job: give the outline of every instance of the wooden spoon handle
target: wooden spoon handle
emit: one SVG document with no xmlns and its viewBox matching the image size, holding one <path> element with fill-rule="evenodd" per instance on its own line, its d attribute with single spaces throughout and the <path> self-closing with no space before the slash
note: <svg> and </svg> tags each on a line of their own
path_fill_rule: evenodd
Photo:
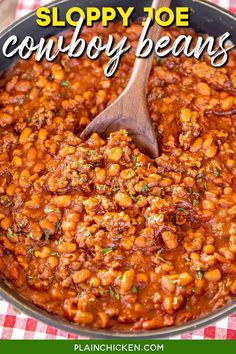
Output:
<svg viewBox="0 0 236 354">
<path fill-rule="evenodd" d="M 137 84 L 139 84 L 140 88 L 146 90 L 146 88 L 148 80 L 152 66 L 153 59 L 155 54 L 154 49 L 148 58 L 136 58 L 132 73 L 127 88 L 133 85 L 134 84 L 137 90 Z M 154 43 L 155 44 L 160 37 L 162 31 L 162 27 L 158 25 L 154 18 L 153 24 L 150 29 L 148 33 L 148 38 L 150 38 Z M 171 2 L 171 0 L 153 0 L 151 7 L 156 11 L 157 10 L 161 7 L 169 7 Z M 150 24 L 152 20 L 148 17 L 146 21 L 148 21 Z"/>
</svg>

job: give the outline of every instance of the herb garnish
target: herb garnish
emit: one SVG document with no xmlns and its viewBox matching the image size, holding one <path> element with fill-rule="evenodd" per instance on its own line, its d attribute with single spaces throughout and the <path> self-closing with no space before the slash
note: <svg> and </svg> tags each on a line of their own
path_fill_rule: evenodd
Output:
<svg viewBox="0 0 236 354">
<path fill-rule="evenodd" d="M 11 237 L 15 237 L 14 236 L 13 232 L 11 228 L 8 228 L 8 231 L 7 236 Z"/>
<path fill-rule="evenodd" d="M 27 253 L 29 256 L 33 256 L 35 251 L 35 248 L 30 248 Z"/>
<path fill-rule="evenodd" d="M 44 233 L 44 238 L 47 242 L 49 240 L 50 236 L 50 232 L 48 230 L 44 230 L 43 235 Z"/>
<path fill-rule="evenodd" d="M 66 87 L 70 86 L 70 83 L 68 81 L 64 80 L 62 81 L 61 82 L 61 86 Z"/>
<path fill-rule="evenodd" d="M 112 296 L 118 300 L 120 299 L 120 294 L 116 293 L 110 286 L 109 289 L 110 296 Z"/>
<path fill-rule="evenodd" d="M 106 247 L 108 248 L 104 248 L 102 251 L 103 254 L 105 255 L 113 251 L 113 248 L 111 247 Z"/>
<path fill-rule="evenodd" d="M 136 294 L 138 292 L 138 288 L 135 286 L 134 286 L 131 288 L 131 292 L 134 294 Z"/>
<path fill-rule="evenodd" d="M 148 192 L 150 188 L 149 187 L 147 184 L 144 184 L 142 190 L 144 192 Z"/>
<path fill-rule="evenodd" d="M 202 279 L 203 275 L 203 272 L 202 274 L 201 270 L 199 266 L 197 269 L 196 267 L 197 277 L 198 279 Z"/>
<path fill-rule="evenodd" d="M 164 263 L 171 265 L 171 263 L 160 256 L 160 255 L 162 251 L 162 249 L 161 249 L 157 252 L 156 256 L 158 259 Z"/>
<path fill-rule="evenodd" d="M 219 175 L 219 170 L 215 167 L 213 171 L 215 177 L 218 177 Z"/>
<path fill-rule="evenodd" d="M 136 201 L 136 197 L 134 195 L 130 194 L 131 199 L 134 201 Z"/>
<path fill-rule="evenodd" d="M 56 224 L 56 233 L 59 233 L 61 228 L 61 224 L 60 221 L 57 221 Z"/>
<path fill-rule="evenodd" d="M 189 211 L 183 208 L 178 208 L 179 211 L 183 211 L 185 215 L 186 213 L 186 215 L 189 214 Z"/>
</svg>

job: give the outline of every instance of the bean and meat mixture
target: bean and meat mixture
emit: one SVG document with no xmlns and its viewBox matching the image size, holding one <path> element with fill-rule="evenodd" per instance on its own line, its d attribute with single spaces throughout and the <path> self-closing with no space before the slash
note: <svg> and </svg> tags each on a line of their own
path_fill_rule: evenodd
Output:
<svg viewBox="0 0 236 354">
<path fill-rule="evenodd" d="M 0 275 L 25 298 L 49 312 L 85 326 L 121 330 L 148 330 L 180 324 L 208 313 L 222 306 L 236 296 L 236 64 L 236 54 L 231 52 L 228 64 L 222 68 L 216 69 L 210 65 L 209 58 L 205 55 L 198 61 L 192 58 L 170 56 L 162 60 L 155 59 L 148 87 L 148 106 L 162 154 L 154 161 L 140 152 L 125 130 L 112 133 L 106 140 L 95 133 L 84 142 L 78 135 L 90 121 L 116 99 L 127 83 L 134 60 L 134 49 L 123 56 L 119 70 L 113 78 L 107 79 L 102 71 L 108 59 L 103 55 L 95 62 L 86 58 L 74 59 L 62 54 L 55 63 L 30 61 L 19 62 L 1 77 L 0 90 Z M 110 32 L 119 40 L 125 34 L 134 48 L 142 27 L 135 23 L 125 30 L 119 23 L 104 29 L 98 24 L 95 29 L 86 29 L 82 35 L 89 41 L 96 33 L 106 39 Z M 171 27 L 167 32 L 173 39 L 181 32 Z"/>
</svg>

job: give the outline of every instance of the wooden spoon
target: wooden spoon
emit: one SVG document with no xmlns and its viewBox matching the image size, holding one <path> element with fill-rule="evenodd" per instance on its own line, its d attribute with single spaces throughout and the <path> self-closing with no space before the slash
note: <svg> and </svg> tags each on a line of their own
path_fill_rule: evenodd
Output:
<svg viewBox="0 0 236 354">
<path fill-rule="evenodd" d="M 81 134 L 82 137 L 86 137 L 95 132 L 103 136 L 109 135 L 109 133 L 123 129 L 127 130 L 132 139 L 142 152 L 155 159 L 159 154 L 157 139 L 155 132 L 152 126 L 148 111 L 146 98 L 147 90 L 147 84 L 151 69 L 154 55 L 154 49 L 148 58 L 136 58 L 131 77 L 126 87 L 119 97 L 90 123 Z M 154 45 L 161 35 L 162 28 L 154 21 L 154 22 L 148 33 L 148 37 L 154 41 Z M 171 0 L 153 0 L 151 7 L 155 10 L 161 7 L 169 7 Z M 147 21 L 151 22 L 151 18 L 147 18 Z"/>
</svg>

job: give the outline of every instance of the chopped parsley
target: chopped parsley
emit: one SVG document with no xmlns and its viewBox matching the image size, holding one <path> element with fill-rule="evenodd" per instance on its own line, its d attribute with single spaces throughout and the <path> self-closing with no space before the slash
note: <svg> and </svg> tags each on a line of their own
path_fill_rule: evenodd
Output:
<svg viewBox="0 0 236 354">
<path fill-rule="evenodd" d="M 35 248 L 30 248 L 27 253 L 29 256 L 33 256 L 35 251 Z"/>
<path fill-rule="evenodd" d="M 161 64 L 165 61 L 166 58 L 161 58 L 163 57 L 156 56 L 156 61 Z"/>
<path fill-rule="evenodd" d="M 33 234 L 31 232 L 27 234 L 27 238 L 33 239 Z"/>
<path fill-rule="evenodd" d="M 12 206 L 13 202 L 11 200 L 7 200 L 4 204 L 5 209 L 6 208 L 10 208 L 8 207 Z"/>
<path fill-rule="evenodd" d="M 189 213 L 189 211 L 183 208 L 178 208 L 179 211 L 183 211 L 184 213 L 184 214 L 188 215 Z"/>
<path fill-rule="evenodd" d="M 134 294 L 138 293 L 138 288 L 134 286 L 131 288 L 131 292 Z"/>
<path fill-rule="evenodd" d="M 199 203 L 197 199 L 195 199 L 192 201 L 192 205 L 195 206 Z"/>
<path fill-rule="evenodd" d="M 56 224 L 56 233 L 58 233 L 59 232 L 61 228 L 61 224 L 60 221 L 57 221 Z"/>
<path fill-rule="evenodd" d="M 85 153 L 89 156 L 92 155 L 94 155 L 96 154 L 96 150 L 90 150 Z"/>
<path fill-rule="evenodd" d="M 12 229 L 10 228 L 8 228 L 8 231 L 7 236 L 12 237 L 14 237 L 14 234 Z"/>
<path fill-rule="evenodd" d="M 54 211 L 54 209 L 52 207 L 48 206 L 44 208 L 44 212 L 46 213 L 50 213 Z"/>
<path fill-rule="evenodd" d="M 61 82 L 61 86 L 64 87 L 69 87 L 70 85 L 70 83 L 68 81 L 64 80 L 62 81 Z"/>
<path fill-rule="evenodd" d="M 192 307 L 189 305 L 187 303 L 185 307 L 186 311 L 191 312 L 192 311 Z"/>
<path fill-rule="evenodd" d="M 110 295 L 111 296 L 117 299 L 118 301 L 120 298 L 120 294 L 116 293 L 111 287 L 109 287 L 109 291 Z"/>
<path fill-rule="evenodd" d="M 110 253 L 114 250 L 113 249 L 112 247 L 107 247 L 109 248 L 104 248 L 102 251 L 103 254 L 105 255 Z"/>
<path fill-rule="evenodd" d="M 202 183 L 202 178 L 198 178 L 197 181 L 198 184 Z"/>
<path fill-rule="evenodd" d="M 50 236 L 50 232 L 48 230 L 44 230 L 43 235 L 44 233 L 44 238 L 47 242 L 49 240 Z"/>
<path fill-rule="evenodd" d="M 33 276 L 31 275 L 27 275 L 27 279 L 30 281 L 34 280 L 33 279 Z"/>
<path fill-rule="evenodd" d="M 162 249 L 161 249 L 157 252 L 156 256 L 161 262 L 171 265 L 171 263 L 170 262 L 166 260 L 162 257 L 160 255 L 162 251 Z"/>
<path fill-rule="evenodd" d="M 105 295 L 110 291 L 105 289 L 101 286 L 99 286 L 99 291 L 101 295 Z"/>
<path fill-rule="evenodd" d="M 98 190 L 104 190 L 105 189 L 105 185 L 98 185 L 96 186 Z"/>
<path fill-rule="evenodd" d="M 113 192 L 118 192 L 119 191 L 119 187 L 115 187 L 113 188 L 112 189 Z"/>
<path fill-rule="evenodd" d="M 137 159 L 137 156 L 133 155 L 132 156 L 132 161 L 136 163 Z"/>
<path fill-rule="evenodd" d="M 53 252 L 52 251 L 51 256 L 55 256 L 58 255 L 58 252 Z"/>
<path fill-rule="evenodd" d="M 91 235 L 91 232 L 88 230 L 84 232 L 84 236 L 88 237 L 89 236 Z"/>
<path fill-rule="evenodd" d="M 196 197 L 196 199 L 199 199 L 200 195 L 200 193 L 194 191 L 193 193 L 192 191 L 192 195 Z"/>
<path fill-rule="evenodd" d="M 130 194 L 131 199 L 134 201 L 136 201 L 136 197 L 134 195 Z"/>
<path fill-rule="evenodd" d="M 219 175 L 219 170 L 215 167 L 213 171 L 215 177 L 218 177 Z"/>
<path fill-rule="evenodd" d="M 144 192 L 148 192 L 150 188 L 149 187 L 147 184 L 144 184 L 142 190 Z"/>
<path fill-rule="evenodd" d="M 206 192 L 207 188 L 207 184 L 208 183 L 204 182 L 204 189 Z"/>
<path fill-rule="evenodd" d="M 173 304 L 176 305 L 177 305 L 178 301 L 178 299 L 179 298 L 175 297 L 173 299 Z"/>
<path fill-rule="evenodd" d="M 150 220 L 150 216 L 144 216 L 146 221 L 149 222 Z"/>
<path fill-rule="evenodd" d="M 203 277 L 203 272 L 202 274 L 201 270 L 199 266 L 197 269 L 196 267 L 197 277 L 198 279 L 202 279 Z"/>
<path fill-rule="evenodd" d="M 59 245 L 63 242 L 63 238 L 59 238 L 61 239 L 55 241 L 56 246 L 57 245 Z"/>
<path fill-rule="evenodd" d="M 90 288 L 93 288 L 94 286 L 94 281 L 90 281 Z"/>
</svg>

